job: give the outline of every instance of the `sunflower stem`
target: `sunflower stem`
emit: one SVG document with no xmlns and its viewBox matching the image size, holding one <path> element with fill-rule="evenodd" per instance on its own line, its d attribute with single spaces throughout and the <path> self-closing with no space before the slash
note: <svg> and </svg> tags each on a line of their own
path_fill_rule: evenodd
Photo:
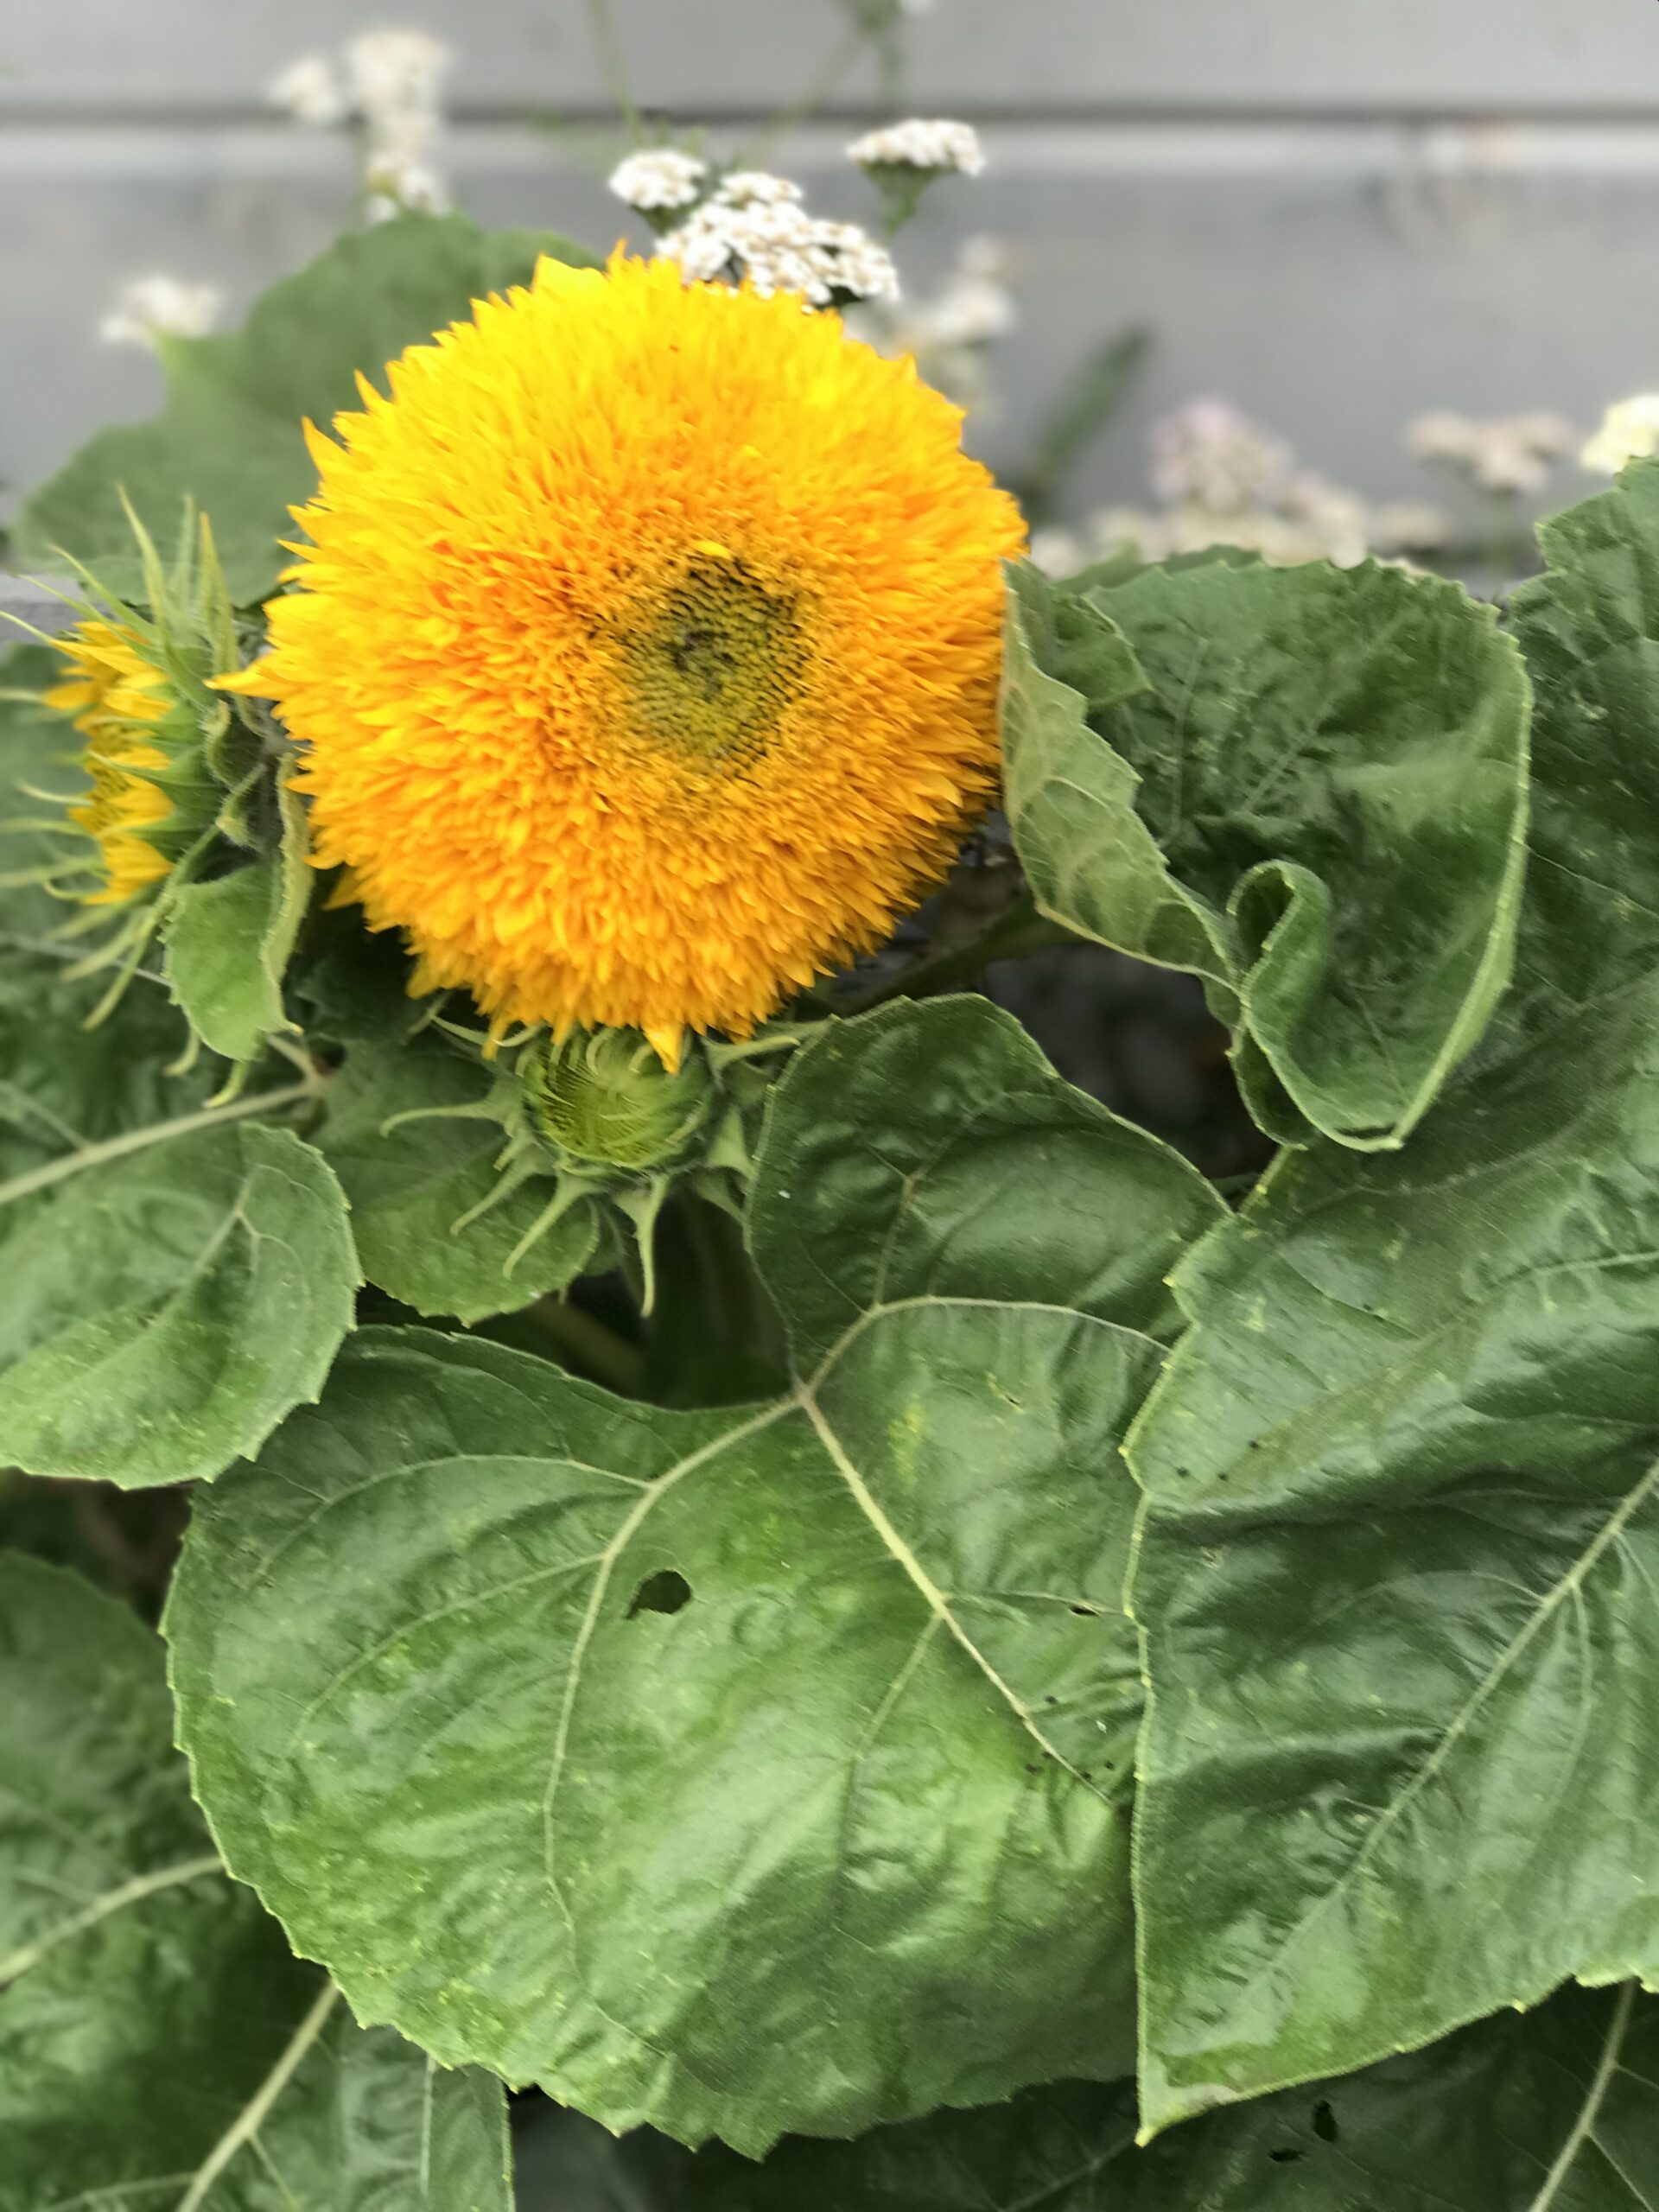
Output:
<svg viewBox="0 0 1659 2212">
<path fill-rule="evenodd" d="M 969 944 L 926 952 L 895 976 L 857 998 L 841 1011 L 849 1016 L 863 1013 L 897 999 L 925 997 L 956 988 L 980 974 L 988 966 L 1063 944 L 1082 942 L 1073 931 L 1040 914 L 1028 893 L 1011 910 Z"/>
<path fill-rule="evenodd" d="M 151 1124 L 83 1147 L 0 1184 L 0 1208 L 107 1162 L 205 1128 L 211 1128 L 261 1113 L 270 1113 L 318 1096 L 321 1086 L 315 1079 L 279 1090 L 261 1093 L 217 1107 L 209 1106 L 165 1122 Z"/>
<path fill-rule="evenodd" d="M 734 159 L 734 167 L 740 169 L 761 166 L 772 150 L 789 133 L 812 118 L 857 61 L 872 34 L 868 26 L 860 21 L 832 48 L 798 95 L 770 119 L 758 136 L 741 148 Z"/>
<path fill-rule="evenodd" d="M 643 117 L 631 92 L 626 54 L 609 0 L 587 0 L 591 34 L 607 87 L 623 119 L 633 145 L 642 144 L 645 137 Z"/>
<path fill-rule="evenodd" d="M 644 1382 L 645 1363 L 642 1351 L 580 1306 L 550 1295 L 525 1310 L 524 1317 L 550 1344 L 556 1354 L 621 1397 L 637 1397 Z"/>
</svg>

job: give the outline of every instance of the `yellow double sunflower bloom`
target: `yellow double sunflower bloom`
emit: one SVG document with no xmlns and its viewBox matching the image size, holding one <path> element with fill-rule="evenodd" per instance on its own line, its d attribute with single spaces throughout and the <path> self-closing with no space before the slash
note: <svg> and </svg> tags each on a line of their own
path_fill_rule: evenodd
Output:
<svg viewBox="0 0 1659 2212">
<path fill-rule="evenodd" d="M 390 399 L 363 385 L 364 411 L 336 419 L 339 443 L 309 432 L 321 480 L 286 592 L 270 607 L 270 652 L 227 687 L 274 700 L 300 748 L 318 865 L 343 867 L 372 926 L 404 931 L 419 959 L 416 988 L 466 986 L 496 1024 L 636 1027 L 675 1065 L 686 1028 L 746 1036 L 817 974 L 877 944 L 943 870 L 995 785 L 1003 562 L 1024 543 L 1018 508 L 960 448 L 960 410 L 796 299 L 683 283 L 676 266 L 617 257 L 603 273 L 543 262 L 534 279 L 391 365 Z"/>
</svg>

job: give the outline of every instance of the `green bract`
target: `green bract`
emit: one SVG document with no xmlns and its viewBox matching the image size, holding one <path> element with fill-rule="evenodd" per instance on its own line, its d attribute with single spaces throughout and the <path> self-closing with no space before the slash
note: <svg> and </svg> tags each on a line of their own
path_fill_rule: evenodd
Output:
<svg viewBox="0 0 1659 2212">
<path fill-rule="evenodd" d="M 576 1031 L 561 1044 L 539 1029 L 486 1058 L 481 1037 L 441 1025 L 435 1033 L 396 1041 L 365 1035 L 351 1043 L 334 1086 L 321 1142 L 352 1203 L 359 1255 L 367 1277 L 421 1313 L 474 1321 L 528 1304 L 587 1273 L 620 1264 L 637 1283 L 645 1313 L 655 1306 L 657 1221 L 672 1190 L 689 1192 L 741 1218 L 761 1109 L 778 1069 L 797 1042 L 797 1032 L 776 1027 L 742 1045 L 720 1045 L 694 1038 L 677 1070 L 665 1069 L 654 1047 L 634 1030 Z"/>
</svg>

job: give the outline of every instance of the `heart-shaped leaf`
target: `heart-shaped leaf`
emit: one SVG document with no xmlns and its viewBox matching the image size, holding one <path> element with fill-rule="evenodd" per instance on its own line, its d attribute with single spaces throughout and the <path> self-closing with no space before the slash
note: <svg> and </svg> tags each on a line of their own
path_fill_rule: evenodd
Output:
<svg viewBox="0 0 1659 2212">
<path fill-rule="evenodd" d="M 1659 1307 L 1654 1297 L 1659 1235 L 1659 812 L 1639 795 L 1659 791 L 1659 467 L 1645 467 L 1545 532 L 1553 569 L 1517 602 L 1537 695 L 1531 869 L 1515 995 L 1477 1058 L 1399 1160 L 1362 1164 L 1327 1148 L 1281 1162 L 1242 1212 L 1184 1264 L 1176 1287 L 1196 1324 L 1147 1411 L 1134 1449 L 1150 1503 L 1135 1596 L 1152 1681 L 1139 1815 L 1146 2110 L 1160 2125 L 1224 2094 L 1246 2095 L 1420 2042 L 1503 2003 L 1533 2003 L 1563 1978 L 1659 1977 L 1650 1837 L 1659 1803 L 1649 1688 L 1659 1663 Z M 1468 1914 L 1470 1890 L 1516 1908 Z"/>
<path fill-rule="evenodd" d="M 794 1387 L 760 1408 L 672 1414 L 622 1402 L 521 1354 L 423 1332 L 365 1332 L 346 1353 L 323 1398 L 197 1514 L 168 1611 L 184 1739 L 226 1853 L 372 2019 L 392 2019 L 447 2059 L 478 2058 L 620 2126 L 638 2120 L 760 2151 L 791 2126 L 842 2132 L 1055 2075 L 1121 2069 L 1132 2007 L 1125 1818 L 1141 1684 L 1119 1598 L 1135 1501 L 1116 1442 L 1159 1363 L 1171 1262 L 1220 1209 L 1190 1168 L 1060 1083 L 1007 1016 L 969 999 L 893 1009 L 823 1033 L 780 1083 L 757 1169 L 753 1249 L 794 1334 Z"/>
</svg>

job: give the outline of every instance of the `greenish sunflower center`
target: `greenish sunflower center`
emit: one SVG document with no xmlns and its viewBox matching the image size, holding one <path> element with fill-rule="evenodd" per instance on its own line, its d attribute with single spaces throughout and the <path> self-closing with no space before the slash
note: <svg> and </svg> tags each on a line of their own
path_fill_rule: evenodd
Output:
<svg viewBox="0 0 1659 2212">
<path fill-rule="evenodd" d="M 714 1100 L 715 1081 L 702 1052 L 695 1048 L 677 1071 L 664 1070 L 653 1047 L 636 1032 L 623 1028 L 575 1033 L 562 1046 L 549 1044 L 531 1050 L 520 1071 L 531 1114 L 542 1137 L 567 1161 L 596 1168 L 637 1173 L 677 1165 L 694 1149 Z"/>
<path fill-rule="evenodd" d="M 711 553 L 697 556 L 622 634 L 622 657 L 634 731 L 652 746 L 712 764 L 740 760 L 765 749 L 801 686 L 807 653 L 798 596 L 763 580 L 741 558 Z"/>
</svg>

